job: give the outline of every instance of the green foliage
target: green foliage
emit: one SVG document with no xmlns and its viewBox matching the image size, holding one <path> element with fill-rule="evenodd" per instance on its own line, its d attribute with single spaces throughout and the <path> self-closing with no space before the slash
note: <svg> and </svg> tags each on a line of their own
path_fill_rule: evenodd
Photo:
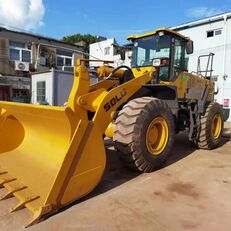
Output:
<svg viewBox="0 0 231 231">
<path fill-rule="evenodd" d="M 99 40 L 101 39 L 97 36 L 94 36 L 90 34 L 83 34 L 85 35 L 79 34 L 76 34 L 72 35 L 63 37 L 62 41 L 63 41 L 69 44 L 73 44 L 72 45 L 79 42 L 83 41 L 85 42 L 84 49 L 85 52 L 89 53 L 89 45 L 93 43 L 101 41 Z"/>
</svg>

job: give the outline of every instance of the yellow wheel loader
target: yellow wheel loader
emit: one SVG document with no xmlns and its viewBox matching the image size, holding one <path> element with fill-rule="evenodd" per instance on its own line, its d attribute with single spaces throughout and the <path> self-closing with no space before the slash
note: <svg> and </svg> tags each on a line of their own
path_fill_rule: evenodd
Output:
<svg viewBox="0 0 231 231">
<path fill-rule="evenodd" d="M 169 29 L 159 29 L 151 33 L 128 37 L 134 44 L 132 63 L 132 69 L 122 66 L 114 69 L 106 65 L 98 68 L 98 77 L 104 77 L 100 82 L 91 85 L 88 70 L 84 64 L 87 60 L 79 60 L 74 72 L 74 81 L 67 105 L 63 107 L 32 105 L 9 102 L 0 102 L 0 185 L 6 190 L 0 199 L 5 199 L 15 196 L 19 201 L 11 210 L 12 212 L 26 207 L 34 214 L 26 226 L 32 225 L 66 205 L 84 196 L 93 190 L 99 182 L 105 169 L 106 158 L 103 137 L 105 135 L 113 138 L 116 148 L 121 151 L 123 158 L 129 167 L 142 172 L 151 172 L 161 167 L 170 155 L 175 134 L 184 130 L 188 130 L 189 138 L 200 148 L 212 149 L 219 145 L 221 138 L 223 126 L 223 115 L 221 106 L 213 102 L 214 96 L 214 84 L 210 79 L 187 72 L 187 54 L 192 53 L 193 45 L 191 40 Z"/>
</svg>

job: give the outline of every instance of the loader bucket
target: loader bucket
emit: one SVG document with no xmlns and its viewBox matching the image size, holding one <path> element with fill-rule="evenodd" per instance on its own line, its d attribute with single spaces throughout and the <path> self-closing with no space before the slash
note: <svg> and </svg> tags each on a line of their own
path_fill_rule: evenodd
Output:
<svg viewBox="0 0 231 231">
<path fill-rule="evenodd" d="M 4 194 L 0 199 L 6 199 L 13 196 L 18 199 L 18 203 L 11 210 L 12 212 L 23 208 L 28 208 L 33 214 L 33 216 L 26 226 L 36 223 L 46 215 L 53 213 L 63 206 L 85 195 L 94 189 L 102 177 L 106 162 L 105 151 L 102 137 L 108 125 L 111 121 L 111 115 L 114 110 L 124 102 L 143 84 L 151 79 L 147 76 L 142 78 L 132 80 L 134 85 L 125 84 L 117 87 L 109 91 L 106 89 L 97 89 L 97 84 L 94 88 L 97 90 L 90 93 L 89 75 L 85 66 L 79 65 L 75 71 L 74 82 L 67 106 L 63 107 L 45 106 L 24 104 L 9 102 L 0 102 L 0 185 L 6 189 Z M 126 89 L 126 94 L 117 105 L 110 108 L 110 110 L 105 110 L 106 103 L 111 100 L 112 95 L 117 95 Z M 89 111 L 95 114 L 89 118 Z"/>
</svg>

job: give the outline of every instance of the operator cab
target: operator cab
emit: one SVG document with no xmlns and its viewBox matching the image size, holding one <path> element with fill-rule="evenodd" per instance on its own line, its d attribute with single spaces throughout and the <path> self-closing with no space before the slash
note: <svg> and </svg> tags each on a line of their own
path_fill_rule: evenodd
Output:
<svg viewBox="0 0 231 231">
<path fill-rule="evenodd" d="M 146 69 L 148 67 L 153 67 L 157 70 L 156 75 L 156 81 L 174 81 L 182 71 L 188 71 L 188 54 L 193 53 L 193 42 L 189 39 L 181 35 L 176 32 L 169 29 L 159 29 L 150 33 L 134 36 L 127 37 L 134 43 L 133 49 L 132 64 L 132 68 L 138 70 Z"/>
</svg>

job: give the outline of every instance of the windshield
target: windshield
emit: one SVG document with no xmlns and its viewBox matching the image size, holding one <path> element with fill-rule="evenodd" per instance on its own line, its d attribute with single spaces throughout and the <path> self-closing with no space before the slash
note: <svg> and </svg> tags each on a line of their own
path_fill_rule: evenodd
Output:
<svg viewBox="0 0 231 231">
<path fill-rule="evenodd" d="M 135 40 L 134 43 L 133 54 L 132 67 L 152 66 L 153 59 L 160 58 L 170 58 L 170 54 L 171 36 L 168 35 L 160 36 L 157 34 L 155 35 L 146 37 Z"/>
</svg>

